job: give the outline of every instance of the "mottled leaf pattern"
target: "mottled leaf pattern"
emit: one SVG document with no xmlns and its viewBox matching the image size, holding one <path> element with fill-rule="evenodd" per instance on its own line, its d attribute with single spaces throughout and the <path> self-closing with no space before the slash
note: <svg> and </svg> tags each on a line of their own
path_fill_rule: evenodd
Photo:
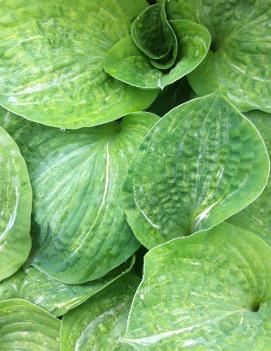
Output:
<svg viewBox="0 0 271 351">
<path fill-rule="evenodd" d="M 144 0 L 135 0 L 131 1 L 123 0 L 79 0 L 75 2 L 70 0 L 62 0 L 58 2 L 51 0 L 30 0 L 2 0 L 0 9 L 0 104 L 12 111 L 30 120 L 53 126 L 65 128 L 77 128 L 102 124 L 116 119 L 131 112 L 139 111 L 149 106 L 157 93 L 153 91 L 146 92 L 121 83 L 112 78 L 103 71 L 103 65 L 104 57 L 109 48 L 129 33 L 132 22 L 137 15 L 148 5 Z"/>
<path fill-rule="evenodd" d="M 32 193 L 27 168 L 24 160 L 15 142 L 4 129 L 0 128 L 0 281 L 10 276 L 17 271 L 26 260 L 31 249 L 30 226 L 30 220 L 32 201 Z"/>
<path fill-rule="evenodd" d="M 202 63 L 189 77 L 190 82 L 197 95 L 205 95 L 222 86 L 226 95 L 241 111 L 248 111 L 254 109 L 259 109 L 271 113 L 271 72 L 270 57 L 271 53 L 270 36 L 271 14 L 271 0 L 235 1 L 219 0 L 215 1 L 203 0 L 169 0 L 168 7 L 171 18 L 183 18 L 198 22 L 207 28 L 212 36 L 212 44 L 210 52 Z"/>
<path fill-rule="evenodd" d="M 133 346 L 133 350 L 163 351 L 182 350 L 205 351 L 209 350 L 216 351 L 228 350 L 233 351 L 245 350 L 250 351 L 266 351 L 270 349 L 271 339 L 270 333 L 271 327 L 270 315 L 271 311 L 271 249 L 266 243 L 253 234 L 235 226 L 223 223 L 213 229 L 196 234 L 188 238 L 178 238 L 152 249 L 146 256 L 143 280 L 136 293 L 129 316 L 127 331 L 122 341 Z"/>
<path fill-rule="evenodd" d="M 0 301 L 0 350 L 5 351 L 17 350 L 20 351 L 59 351 L 59 343 L 60 321 L 42 309 L 27 301 L 20 299 L 10 299 L 12 300 Z"/>
<path fill-rule="evenodd" d="M 135 291 L 140 281 L 138 277 L 132 274 L 127 274 L 82 305 L 71 311 L 63 317 L 63 321 L 61 331 L 61 351 L 91 351 L 95 350 L 112 351 L 132 351 L 128 345 L 121 345 L 119 340 L 124 334 L 130 307 Z"/>
<path fill-rule="evenodd" d="M 133 254 L 139 246 L 125 219 L 121 203 L 121 189 L 127 173 L 127 168 L 145 134 L 157 120 L 156 116 L 149 113 L 137 113 L 126 117 L 120 122 L 115 122 L 102 126 L 71 131 L 63 131 L 30 123 L 26 123 L 12 115 L 4 115 L 1 122 L 12 134 L 20 146 L 28 165 L 33 188 L 34 200 L 33 214 L 34 222 L 35 249 L 33 255 L 33 264 L 56 279 L 68 284 L 77 284 L 100 278 L 123 262 Z"/>
<path fill-rule="evenodd" d="M 218 92 L 203 98 L 195 99 L 172 110 L 155 125 L 145 139 L 130 167 L 123 191 L 124 203 L 127 219 L 139 241 L 148 248 L 179 236 L 186 236 L 194 232 L 213 227 L 244 208 L 259 196 L 267 182 L 269 174 L 269 160 L 265 146 L 260 135 L 253 125 L 230 104 L 219 92 Z"/>
<path fill-rule="evenodd" d="M 269 180 L 263 192 L 258 199 L 245 209 L 229 219 L 229 223 L 230 222 L 245 229 L 248 229 L 259 235 L 266 240 L 271 244 L 271 181 L 269 176 Z M 260 111 L 254 111 L 247 114 L 247 116 L 256 126 L 262 135 L 270 157 L 271 155 L 271 115 Z"/>
</svg>

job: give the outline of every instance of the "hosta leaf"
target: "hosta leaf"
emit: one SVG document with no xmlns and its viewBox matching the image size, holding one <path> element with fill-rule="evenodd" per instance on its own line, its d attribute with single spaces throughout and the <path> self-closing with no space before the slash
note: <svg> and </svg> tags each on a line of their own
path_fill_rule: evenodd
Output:
<svg viewBox="0 0 271 351">
<path fill-rule="evenodd" d="M 88 283 L 76 285 L 66 284 L 60 282 L 52 278 L 46 274 L 33 267 L 20 271 L 11 277 L 5 280 L 0 283 L 0 300 L 19 298 L 25 299 L 41 307 L 56 316 L 62 316 L 71 309 L 76 307 L 109 285 L 117 279 L 129 271 L 132 267 L 134 263 L 134 257 L 132 259 L 124 263 L 102 278 L 96 280 Z"/>
<path fill-rule="evenodd" d="M 179 54 L 176 65 L 168 71 L 163 71 L 154 67 L 149 60 L 136 46 L 133 42 L 132 37 L 128 35 L 115 44 L 107 53 L 104 66 L 105 71 L 115 78 L 131 85 L 142 88 L 147 89 L 163 88 L 168 85 L 173 83 L 192 71 L 204 58 L 209 48 L 210 42 L 210 34 L 205 28 L 195 23 L 185 20 L 177 20 L 171 22 L 173 28 L 177 37 L 179 48 Z"/>
<path fill-rule="evenodd" d="M 224 223 L 210 230 L 196 234 L 188 238 L 180 238 L 159 246 L 150 251 L 145 258 L 144 278 L 135 295 L 129 317 L 126 335 L 122 341 L 131 345 L 136 350 L 161 351 L 184 350 L 203 351 L 207 350 L 218 351 L 224 350 L 237 351 L 241 350 L 252 351 L 266 351 L 270 349 L 271 339 L 271 322 L 270 318 L 271 308 L 271 249 L 267 244 L 255 235 L 240 228 Z"/>
<path fill-rule="evenodd" d="M 0 282 L 0 301 L 17 298 L 21 298 L 20 291 L 21 286 L 25 277 L 25 274 L 22 268 L 21 270 L 20 270 L 10 277 Z"/>
<path fill-rule="evenodd" d="M 118 121 L 102 126 L 71 131 L 63 131 L 30 123 L 20 123 L 21 119 L 11 116 L 2 117 L 2 123 L 12 134 L 19 144 L 28 164 L 33 189 L 34 199 L 33 217 L 35 224 L 35 246 L 33 264 L 54 278 L 65 283 L 77 284 L 100 278 L 123 262 L 135 252 L 139 246 L 126 221 L 120 201 L 122 185 L 126 177 L 128 166 L 144 136 L 157 120 L 156 116 L 149 113 L 137 113 L 125 117 L 122 121 Z"/>
<path fill-rule="evenodd" d="M 259 235 L 264 239 L 269 241 L 271 244 L 271 181 L 269 176 L 269 180 L 263 192 L 258 199 L 245 209 L 229 219 L 230 222 L 245 229 L 248 229 Z M 270 115 L 260 111 L 255 111 L 248 113 L 248 117 L 256 126 L 262 135 L 270 157 L 271 155 L 271 117 Z"/>
<path fill-rule="evenodd" d="M 78 306 L 89 298 L 105 288 L 121 276 L 130 271 L 134 263 L 134 258 L 121 266 L 116 268 L 105 276 L 101 278 L 91 282 L 79 285 L 65 284 L 51 278 L 50 277 L 34 268 L 28 270 L 20 291 L 22 297 L 40 306 L 57 316 L 63 315 L 69 310 Z"/>
<path fill-rule="evenodd" d="M 269 173 L 269 160 L 265 146 L 261 137 L 255 127 L 218 92 L 203 98 L 195 99 L 172 110 L 155 125 L 145 139 L 129 169 L 127 180 L 124 187 L 124 205 L 128 221 L 139 241 L 145 246 L 149 248 L 178 236 L 185 236 L 197 231 L 213 227 L 244 208 L 257 198 L 263 190 L 267 182 Z"/>
<path fill-rule="evenodd" d="M 0 10 L 0 104 L 12 111 L 30 120 L 57 127 L 76 128 L 96 125 L 117 119 L 130 112 L 139 111 L 149 106 L 157 93 L 153 91 L 146 92 L 121 83 L 113 79 L 103 71 L 103 65 L 104 57 L 108 49 L 130 32 L 130 27 L 134 19 L 148 4 L 143 0 L 134 0 L 130 3 L 125 0 L 79 0 L 75 2 L 70 0 L 64 0 L 57 2 L 50 0 L 39 0 L 27 1 L 29 0 L 2 0 Z"/>
<path fill-rule="evenodd" d="M 63 321 L 61 331 L 61 351 L 91 351 L 95 350 L 112 351 L 127 351 L 132 349 L 129 346 L 121 345 L 119 339 L 124 333 L 131 303 L 136 289 L 139 283 L 139 278 L 132 274 L 128 274 L 120 279 L 86 302 L 82 305 L 71 311 L 63 317 Z"/>
<path fill-rule="evenodd" d="M 0 281 L 15 273 L 26 260 L 31 249 L 30 226 L 30 221 L 32 201 L 32 193 L 27 168 L 24 160 L 16 144 L 6 131 L 0 128 Z"/>
<path fill-rule="evenodd" d="M 176 36 L 173 29 L 168 21 L 165 8 L 165 0 L 159 4 L 156 4 L 144 9 L 142 13 L 136 18 L 131 27 L 131 34 L 134 42 L 141 51 L 151 59 L 151 63 L 157 68 L 166 69 L 170 68 L 174 65 L 178 52 L 178 44 Z"/>
<path fill-rule="evenodd" d="M 0 347 L 1 351 L 9 351 L 13 350 L 28 351 L 59 351 L 59 341 L 60 321 L 42 309 L 25 300 L 17 299 L 13 299 L 0 302 L 0 327 L 1 331 L 0 336 Z"/>
<path fill-rule="evenodd" d="M 271 112 L 271 72 L 270 57 L 271 53 L 270 36 L 271 14 L 271 0 L 239 1 L 228 1 L 220 0 L 216 1 L 202 0 L 187 1 L 183 0 L 172 0 L 167 4 L 172 18 L 186 18 L 206 26 L 212 35 L 212 43 L 211 50 L 203 62 L 189 77 L 191 85 L 198 95 L 205 95 L 222 86 L 227 96 L 240 110 L 245 111 L 256 109 Z"/>
</svg>

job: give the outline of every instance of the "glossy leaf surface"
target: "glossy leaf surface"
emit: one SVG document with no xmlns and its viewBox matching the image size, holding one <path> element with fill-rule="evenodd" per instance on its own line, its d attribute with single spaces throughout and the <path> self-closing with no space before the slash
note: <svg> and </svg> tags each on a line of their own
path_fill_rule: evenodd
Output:
<svg viewBox="0 0 271 351">
<path fill-rule="evenodd" d="M 70 310 L 76 307 L 109 285 L 117 279 L 128 272 L 132 267 L 134 263 L 134 257 L 132 259 L 124 263 L 102 278 L 96 280 L 85 284 L 74 285 L 62 283 L 39 271 L 38 269 L 31 267 L 25 270 L 21 270 L 11 277 L 5 280 L 0 283 L 0 301 L 8 299 L 17 298 L 25 299 L 41 307 L 56 316 L 62 316 Z"/>
<path fill-rule="evenodd" d="M 229 222 L 236 225 L 249 230 L 259 235 L 264 239 L 271 243 L 271 181 L 269 176 L 268 182 L 263 192 L 257 200 L 247 207 L 245 209 L 229 219 Z M 247 116 L 255 125 L 258 129 L 263 137 L 266 146 L 268 151 L 269 157 L 271 156 L 271 115 L 260 111 L 253 111 L 247 114 Z"/>
<path fill-rule="evenodd" d="M 146 89 L 153 89 L 158 88 L 162 89 L 166 86 L 175 82 L 196 68 L 204 58 L 209 48 L 210 42 L 210 33 L 203 27 L 190 21 L 184 20 L 177 20 L 171 22 L 173 28 L 177 38 L 179 47 L 179 55 L 175 66 L 168 71 L 163 71 L 154 67 L 148 58 L 144 54 L 140 52 L 134 43 L 131 36 L 124 37 L 111 48 L 106 55 L 104 69 L 113 77 L 131 85 Z"/>
<path fill-rule="evenodd" d="M 30 226 L 30 221 L 32 201 L 32 193 L 27 168 L 24 160 L 15 142 L 5 130 L 0 127 L 0 281 L 10 276 L 17 271 L 26 260 L 31 249 Z"/>
<path fill-rule="evenodd" d="M 194 0 L 190 1 L 182 0 L 170 0 L 168 6 L 171 18 L 182 18 L 196 21 L 206 27 L 212 35 L 212 43 L 210 52 L 202 63 L 189 77 L 191 85 L 198 95 L 205 95 L 212 92 L 219 87 L 223 87 L 226 95 L 241 111 L 248 111 L 254 109 L 259 109 L 271 113 L 271 74 L 270 57 L 271 53 L 270 38 L 271 12 L 271 0 L 244 1 L 224 1 Z"/>
<path fill-rule="evenodd" d="M 132 274 L 128 274 L 111 285 L 98 294 L 93 298 L 64 316 L 61 331 L 61 351 L 91 351 L 95 350 L 112 351 L 130 351 L 131 347 L 119 344 L 119 339 L 124 333 L 131 303 L 136 289 L 139 283 L 139 278 Z"/>
<path fill-rule="evenodd" d="M 0 104 L 15 113 L 33 121 L 52 126 L 66 128 L 77 128 L 102 124 L 114 120 L 128 113 L 142 110 L 150 105 L 157 93 L 152 91 L 145 92 L 123 84 L 103 72 L 103 63 L 106 52 L 117 42 L 129 33 L 132 22 L 137 15 L 148 5 L 144 0 L 135 0 L 131 2 L 126 0 L 79 0 L 75 2 L 70 0 L 63 0 L 59 3 L 52 0 L 43 0 L 41 5 L 40 0 L 2 0 L 0 10 Z"/>
<path fill-rule="evenodd" d="M 60 281 L 71 284 L 79 284 L 100 278 L 123 262 L 133 254 L 139 246 L 126 221 L 120 201 L 122 185 L 127 175 L 127 168 L 145 134 L 157 120 L 157 116 L 147 113 L 139 113 L 127 116 L 120 122 L 113 122 L 104 126 L 83 129 L 72 131 L 63 131 L 31 123 L 23 122 L 14 116 L 3 116 L 2 123 L 12 134 L 20 146 L 28 165 L 34 193 L 34 206 L 33 211 L 35 244 L 32 263 L 40 269 Z"/>
<path fill-rule="evenodd" d="M 60 321 L 42 309 L 27 301 L 19 299 L 13 299 L 0 302 L 0 327 L 1 331 L 0 336 L 0 350 L 5 351 L 17 350 L 24 351 L 59 351 L 59 341 Z"/>
<path fill-rule="evenodd" d="M 145 246 L 149 248 L 179 236 L 186 236 L 194 232 L 213 227 L 244 208 L 257 198 L 263 190 L 267 182 L 269 174 L 269 160 L 265 146 L 260 135 L 253 125 L 218 92 L 203 98 L 198 98 L 177 107 L 164 116 L 152 129 L 141 145 L 137 154 L 130 167 L 123 193 L 125 210 L 128 222 L 139 241 Z"/>
<path fill-rule="evenodd" d="M 203 351 L 207 350 L 218 351 L 224 350 L 237 351 L 243 350 L 250 351 L 268 351 L 271 343 L 270 331 L 271 327 L 270 315 L 271 311 L 271 248 L 262 240 L 253 234 L 235 226 L 224 223 L 212 229 L 205 232 L 198 233 L 188 238 L 179 238 L 154 248 L 146 255 L 145 262 L 144 278 L 135 295 L 129 317 L 127 331 L 122 341 L 132 346 L 134 350 L 162 351 L 183 350 Z"/>
</svg>

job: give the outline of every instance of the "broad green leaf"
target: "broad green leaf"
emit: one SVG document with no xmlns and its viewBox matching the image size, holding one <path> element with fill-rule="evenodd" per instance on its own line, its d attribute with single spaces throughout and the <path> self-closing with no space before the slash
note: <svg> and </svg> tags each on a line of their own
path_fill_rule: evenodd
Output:
<svg viewBox="0 0 271 351">
<path fill-rule="evenodd" d="M 271 181 L 269 176 L 269 180 L 263 192 L 258 199 L 245 209 L 229 219 L 229 222 L 245 229 L 248 229 L 259 235 L 264 239 L 271 243 Z M 264 140 L 270 157 L 271 155 L 271 117 L 270 115 L 260 111 L 255 111 L 248 113 L 248 117 L 256 126 L 260 132 Z"/>
<path fill-rule="evenodd" d="M 127 115 L 122 121 L 118 121 L 102 126 L 71 131 L 63 131 L 24 121 L 12 115 L 4 115 L 2 119 L 2 125 L 9 130 L 17 141 L 28 164 L 33 190 L 34 200 L 33 213 L 35 238 L 32 263 L 41 270 L 62 282 L 70 284 L 79 284 L 100 278 L 130 257 L 137 249 L 139 245 L 126 221 L 121 202 L 121 194 L 122 186 L 127 174 L 128 166 L 144 136 L 158 119 L 155 115 L 146 112 Z"/>
<path fill-rule="evenodd" d="M 9 351 L 13 350 L 24 351 L 59 351 L 59 343 L 60 321 L 47 312 L 31 303 L 25 300 L 17 299 L 10 299 L 12 300 L 0 301 L 0 347 L 1 351 Z"/>
<path fill-rule="evenodd" d="M 62 0 L 58 2 L 51 0 L 43 0 L 41 5 L 40 0 L 1 0 L 0 12 L 0 104 L 9 110 L 30 120 L 51 126 L 67 128 L 77 128 L 102 124 L 116 119 L 131 112 L 139 111 L 149 106 L 158 93 L 154 91 L 143 91 L 121 83 L 103 72 L 103 65 L 105 54 L 113 45 L 130 32 L 130 27 L 135 17 L 147 7 L 147 2 L 143 0 L 135 0 L 131 2 L 126 0 Z"/>
<path fill-rule="evenodd" d="M 168 71 L 163 71 L 154 67 L 151 63 L 149 58 L 140 52 L 129 35 L 123 38 L 112 47 L 106 54 L 104 67 L 105 71 L 115 78 L 128 84 L 145 89 L 154 89 L 158 88 L 163 89 L 164 87 L 173 83 L 186 75 L 194 69 L 201 63 L 208 51 L 210 43 L 210 33 L 203 27 L 190 21 L 184 20 L 177 20 L 171 22 L 177 38 L 179 46 L 179 56 L 178 54 L 176 65 Z"/>
<path fill-rule="evenodd" d="M 41 272 L 37 269 L 33 267 L 27 268 L 25 271 L 21 270 L 11 277 L 5 280 L 0 283 L 0 300 L 19 298 L 25 299 L 43 308 L 55 316 L 62 316 L 70 310 L 78 306 L 97 293 L 109 285 L 123 275 L 130 271 L 134 263 L 134 257 L 132 259 L 124 263 L 105 276 L 92 282 L 77 285 L 65 284 L 60 282 Z"/>
<path fill-rule="evenodd" d="M 229 224 L 224 223 L 212 229 L 196 234 L 188 238 L 178 238 L 152 249 L 145 258 L 144 278 L 135 295 L 129 316 L 126 334 L 122 341 L 133 346 L 133 350 L 164 351 L 182 350 L 205 351 L 219 351 L 223 350 L 232 351 L 270 351 L 271 339 L 271 249 L 267 244 L 254 234 Z"/>
<path fill-rule="evenodd" d="M 127 351 L 132 349 L 129 346 L 121 345 L 118 340 L 124 334 L 131 302 L 139 282 L 139 278 L 132 274 L 131 273 L 118 280 L 88 301 L 82 305 L 71 311 L 64 316 L 61 329 L 61 351 L 92 351 L 96 350 L 109 351 Z"/>
<path fill-rule="evenodd" d="M 30 251 L 31 247 L 30 229 L 32 198 L 32 192 L 27 169 L 25 162 L 15 142 L 4 129 L 0 128 L 0 281 L 10 276 L 18 270 L 26 260 Z"/>
<path fill-rule="evenodd" d="M 176 60 L 178 52 L 178 44 L 176 36 L 173 29 L 168 21 L 165 8 L 165 0 L 159 4 L 156 4 L 144 9 L 142 13 L 136 18 L 131 27 L 131 34 L 134 42 L 141 51 L 151 59 L 152 66 L 162 69 L 168 69 L 172 67 Z"/>
<path fill-rule="evenodd" d="M 186 1 L 182 0 L 171 0 L 168 5 L 171 18 L 183 18 L 198 22 L 207 28 L 212 36 L 212 43 L 210 52 L 202 63 L 189 77 L 190 82 L 197 95 L 206 95 L 221 86 L 230 100 L 242 111 L 248 111 L 254 109 L 259 109 L 271 113 L 271 70 L 270 59 L 271 53 L 270 36 L 271 14 L 271 0 L 239 1 L 231 1 L 219 0 L 215 1 L 203 0 Z"/>
<path fill-rule="evenodd" d="M 261 136 L 250 121 L 236 110 L 219 92 L 202 98 L 195 99 L 172 110 L 155 125 L 141 145 L 137 154 L 130 167 L 124 189 L 124 205 L 128 222 L 139 241 L 145 246 L 149 248 L 179 236 L 186 236 L 194 232 L 210 228 L 224 221 L 229 217 L 243 209 L 257 198 L 263 190 L 267 182 L 269 174 L 269 158 Z"/>
<path fill-rule="evenodd" d="M 25 277 L 25 274 L 22 268 L 21 270 L 20 270 L 10 277 L 0 282 L 0 301 L 6 300 L 10 299 L 21 298 L 20 291 L 21 286 Z"/>
</svg>

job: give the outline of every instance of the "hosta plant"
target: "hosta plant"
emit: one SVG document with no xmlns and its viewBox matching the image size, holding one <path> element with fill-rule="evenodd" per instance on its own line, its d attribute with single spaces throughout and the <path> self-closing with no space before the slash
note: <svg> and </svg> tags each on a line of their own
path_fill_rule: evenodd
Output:
<svg viewBox="0 0 271 351">
<path fill-rule="evenodd" d="M 271 0 L 57 0 L 0 0 L 0 351 L 271 351 L 271 211 L 270 158 L 271 152 Z"/>
</svg>

